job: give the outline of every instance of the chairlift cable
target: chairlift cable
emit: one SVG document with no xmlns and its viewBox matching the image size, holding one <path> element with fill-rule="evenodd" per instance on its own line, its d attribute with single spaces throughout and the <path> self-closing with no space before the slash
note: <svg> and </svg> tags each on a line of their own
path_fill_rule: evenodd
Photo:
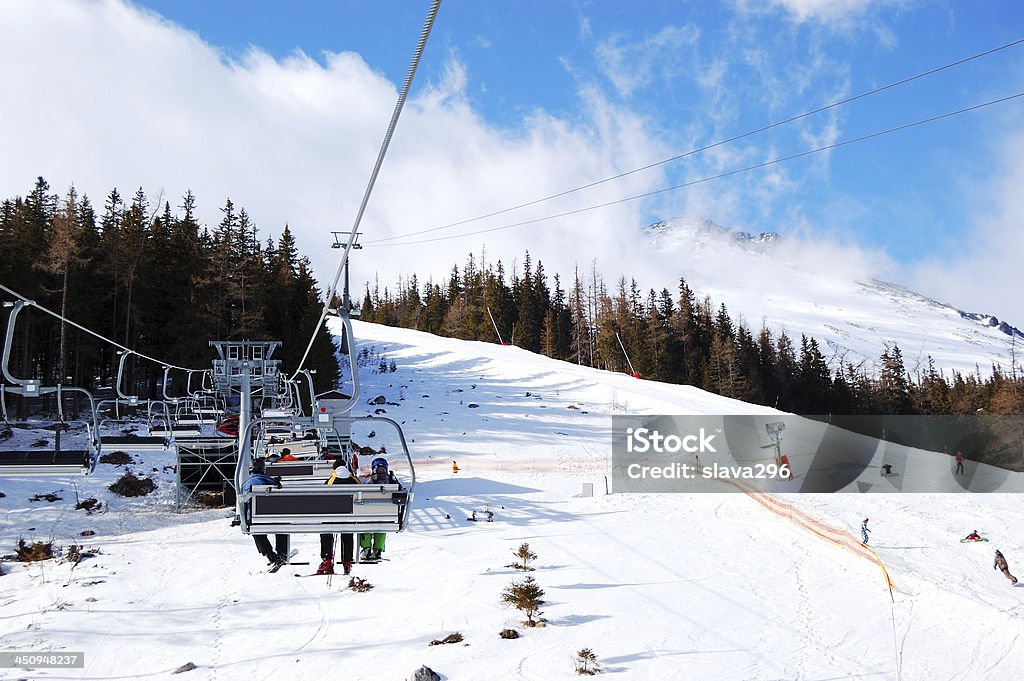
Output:
<svg viewBox="0 0 1024 681">
<path fill-rule="evenodd" d="M 359 227 L 402 110 L 442 0 L 433 0 L 430 7 L 390 121 L 350 233 L 324 304 L 318 323 L 315 325 L 306 349 L 292 377 L 293 380 L 302 369 L 316 339 L 317 335 L 324 323 L 337 289 L 338 283 L 357 235 Z"/>
<path fill-rule="evenodd" d="M 21 300 L 25 303 L 70 325 L 94 337 L 118 348 L 125 352 L 153 362 L 166 368 L 188 371 L 210 371 L 201 369 L 191 369 L 171 364 L 138 352 L 85 327 L 59 313 L 54 312 L 34 301 L 1 284 L 0 289 L 9 294 Z"/>
<path fill-rule="evenodd" d="M 385 242 L 447 229 L 493 217 L 558 198 L 616 180 L 737 141 L 870 96 L 955 67 L 963 64 L 1024 43 L 1023 38 L 949 63 L 890 83 L 787 118 L 680 154 L 574 188 L 492 212 L 439 226 L 390 237 L 363 242 L 367 245 L 374 245 Z"/>
<path fill-rule="evenodd" d="M 1024 97 L 1024 91 L 1015 94 L 926 118 L 857 137 L 744 167 L 666 187 L 648 192 L 563 212 L 509 224 L 457 234 L 388 244 L 365 243 L 366 246 L 379 247 L 415 245 L 465 237 L 510 229 L 583 213 L 657 195 L 740 174 L 842 147 L 956 116 L 987 107 Z"/>
</svg>

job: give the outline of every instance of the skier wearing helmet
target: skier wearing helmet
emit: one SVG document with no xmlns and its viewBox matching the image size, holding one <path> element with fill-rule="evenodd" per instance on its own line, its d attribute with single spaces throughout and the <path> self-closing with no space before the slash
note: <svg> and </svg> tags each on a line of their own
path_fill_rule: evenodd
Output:
<svg viewBox="0 0 1024 681">
<path fill-rule="evenodd" d="M 360 554 L 360 561 L 378 561 L 382 559 L 382 554 L 385 549 L 386 533 L 381 532 L 362 533 L 359 540 Z M 393 471 L 390 470 L 387 460 L 382 457 L 376 457 L 371 463 L 371 472 L 366 484 L 380 485 L 389 484 L 398 484 L 402 488 Z"/>
</svg>

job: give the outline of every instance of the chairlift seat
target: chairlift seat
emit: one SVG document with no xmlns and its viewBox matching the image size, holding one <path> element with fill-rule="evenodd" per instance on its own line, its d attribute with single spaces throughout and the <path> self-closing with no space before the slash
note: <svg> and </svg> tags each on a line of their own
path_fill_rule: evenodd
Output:
<svg viewBox="0 0 1024 681">
<path fill-rule="evenodd" d="M 333 461 L 327 460 L 301 460 L 299 461 L 288 461 L 268 463 L 265 469 L 266 475 L 282 477 L 282 481 L 297 480 L 316 480 L 325 481 L 334 470 Z"/>
<path fill-rule="evenodd" d="M 410 499 L 409 493 L 396 484 L 374 485 L 322 485 L 314 483 L 303 485 L 287 485 L 281 488 L 270 486 L 252 486 L 250 532 L 255 534 L 270 533 L 296 534 L 309 533 L 397 532 L 404 528 Z"/>
<path fill-rule="evenodd" d="M 283 449 L 288 448 L 293 456 L 301 459 L 308 458 L 316 458 L 320 456 L 320 451 L 317 442 L 312 440 L 290 440 L 268 445 L 268 451 L 280 455 Z"/>
<path fill-rule="evenodd" d="M 151 436 L 158 437 L 166 437 L 172 435 L 176 437 L 185 436 L 198 436 L 201 431 L 199 425 L 181 424 L 173 424 L 169 430 L 165 425 L 152 426 L 149 431 Z"/>
<path fill-rule="evenodd" d="M 167 450 L 170 446 L 170 441 L 167 436 L 152 435 L 150 436 L 109 436 L 104 438 L 104 444 L 117 449 L 125 449 L 139 451 L 162 451 Z"/>
<path fill-rule="evenodd" d="M 55 450 L 31 451 L 21 450 L 0 452 L 0 476 L 24 476 L 66 474 L 75 475 L 88 474 L 92 467 L 92 453 L 87 450 Z"/>
</svg>

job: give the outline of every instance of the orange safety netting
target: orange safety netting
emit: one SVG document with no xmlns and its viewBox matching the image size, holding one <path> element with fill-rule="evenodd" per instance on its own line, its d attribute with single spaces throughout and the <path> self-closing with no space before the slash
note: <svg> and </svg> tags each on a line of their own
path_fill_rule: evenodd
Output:
<svg viewBox="0 0 1024 681">
<path fill-rule="evenodd" d="M 889 588 L 893 589 L 893 583 L 883 563 L 874 551 L 847 531 L 830 526 L 791 504 L 769 494 L 732 480 L 722 480 L 747 494 L 767 510 L 778 516 L 786 519 L 805 530 L 830 543 L 868 560 L 877 565 L 882 571 Z"/>
</svg>

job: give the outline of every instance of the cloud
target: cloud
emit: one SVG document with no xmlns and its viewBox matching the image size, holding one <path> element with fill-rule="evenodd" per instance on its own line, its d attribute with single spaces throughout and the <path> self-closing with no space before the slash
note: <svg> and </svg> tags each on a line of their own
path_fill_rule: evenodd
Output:
<svg viewBox="0 0 1024 681">
<path fill-rule="evenodd" d="M 598 67 L 622 98 L 627 98 L 656 79 L 668 81 L 679 75 L 686 60 L 686 48 L 697 43 L 701 34 L 699 28 L 692 24 L 674 26 L 666 26 L 635 41 L 623 34 L 615 34 L 597 44 L 595 54 Z"/>
<path fill-rule="evenodd" d="M 781 10 L 792 20 L 797 23 L 813 22 L 835 26 L 847 26 L 878 8 L 907 6 L 918 3 L 913 0 L 771 0 L 767 4 L 750 0 L 736 0 L 736 7 L 742 13 L 762 13 L 771 9 Z"/>
<path fill-rule="evenodd" d="M 112 187 L 129 196 L 139 186 L 175 207 L 189 188 L 197 195 L 199 219 L 214 226 L 227 196 L 260 226 L 262 240 L 290 223 L 302 251 L 311 255 L 321 281 L 332 279 L 338 253 L 330 249 L 331 231 L 347 230 L 353 221 L 397 96 L 397 87 L 353 52 L 325 53 L 320 61 L 300 52 L 279 60 L 255 48 L 232 60 L 194 33 L 118 0 L 56 1 L 0 3 L 0 63 L 31 65 L 5 70 L 5 88 L 26 95 L 9 98 L 0 109 L 0 147 L 11 162 L 0 164 L 0 197 L 26 193 L 40 174 L 60 193 L 73 183 L 99 207 Z M 361 227 L 366 241 L 441 225 L 575 187 L 669 155 L 643 117 L 611 101 L 598 89 L 582 85 L 573 117 L 564 119 L 537 108 L 512 129 L 491 125 L 475 110 L 466 94 L 468 76 L 457 55 L 428 44 L 425 59 L 445 60 L 444 74 L 433 82 L 416 81 Z M 598 258 L 614 272 L 623 229 L 642 222 L 639 206 L 628 204 L 575 218 L 431 244 L 367 248 L 353 259 L 353 280 L 372 279 L 377 271 L 388 284 L 402 274 L 441 275 L 485 243 L 490 260 L 520 258 L 527 248 L 552 271 L 571 272 L 574 263 Z M 653 171 L 519 213 L 469 225 L 453 232 L 496 226 L 650 190 L 664 184 L 662 173 Z"/>
<path fill-rule="evenodd" d="M 397 96 L 397 86 L 355 53 L 293 54 L 279 60 L 256 48 L 232 59 L 194 33 L 118 0 L 0 3 L 0 64 L 29 64 L 4 70 L 7 98 L 0 110 L 0 146 L 9 162 L 0 164 L 0 198 L 26 193 L 40 174 L 60 193 L 73 183 L 99 207 L 112 187 L 129 196 L 140 186 L 175 207 L 189 188 L 198 196 L 200 220 L 214 226 L 227 196 L 251 215 L 265 239 L 290 224 L 322 283 L 333 278 L 338 256 L 330 233 L 351 227 Z M 610 39 L 603 55 L 608 79 L 637 63 L 638 80 L 620 80 L 615 89 L 580 74 L 571 112 L 557 115 L 538 107 L 509 128 L 487 121 L 467 94 L 475 86 L 456 52 L 429 45 L 425 58 L 444 62 L 443 74 L 432 81 L 420 77 L 407 104 L 361 226 L 364 242 L 444 225 L 580 186 L 735 133 L 735 111 L 747 93 L 733 91 L 730 74 L 745 62 L 716 56 L 688 76 L 703 92 L 694 103 L 708 114 L 688 120 L 672 137 L 620 96 L 641 84 L 672 76 L 701 34 L 694 27 L 678 26 L 650 33 L 638 43 Z M 609 279 L 636 273 L 643 287 L 674 287 L 680 272 L 672 261 L 654 259 L 638 235 L 639 226 L 660 217 L 699 215 L 744 230 L 774 229 L 788 234 L 809 222 L 798 202 L 788 201 L 806 180 L 799 170 L 780 165 L 726 182 L 711 182 L 657 198 L 457 239 L 408 245 L 369 245 L 352 260 L 354 285 L 379 275 L 382 285 L 392 286 L 400 274 L 440 280 L 471 251 L 510 266 L 527 249 L 548 271 L 570 278 L 576 265 L 587 271 L 594 260 Z M 601 203 L 762 161 L 789 150 L 783 140 L 724 146 L 671 169 L 660 167 L 536 206 L 419 237 L 425 239 L 498 227 Z M 1009 170 L 999 198 L 1004 210 L 992 213 L 979 243 L 1003 263 L 1010 251 L 999 249 L 1001 225 L 1024 217 L 1015 192 L 1024 170 Z M 837 93 L 846 88 L 844 66 L 812 58 L 796 71 L 764 69 L 764 83 L 834 80 Z M 842 121 L 838 117 L 796 128 L 786 134 L 810 144 L 836 139 Z M 976 286 L 947 287 L 951 294 L 989 300 L 1001 286 L 995 273 L 987 271 Z M 836 231 L 865 207 L 836 200 Z M 870 254 L 847 259 L 858 272 L 877 270 Z M 830 254 L 807 258 L 821 263 L 856 253 L 848 244 Z M 593 44 L 590 23 L 582 19 L 580 31 Z M 770 103 L 788 113 L 789 100 Z M 1024 158 L 1024 142 L 1011 149 Z"/>
<path fill-rule="evenodd" d="M 1020 189 L 1024 184 L 1024 133 L 1018 124 L 1016 132 L 992 142 L 999 150 L 995 157 L 991 174 L 977 178 L 973 193 L 980 207 L 971 226 L 971 239 L 945 249 L 946 255 L 925 259 L 912 269 L 913 284 L 934 297 L 947 301 L 967 311 L 994 315 L 1020 328 L 1024 328 L 1024 300 L 1021 296 L 1022 287 L 1018 284 L 1021 259 L 1024 249 L 1024 195 Z"/>
</svg>

